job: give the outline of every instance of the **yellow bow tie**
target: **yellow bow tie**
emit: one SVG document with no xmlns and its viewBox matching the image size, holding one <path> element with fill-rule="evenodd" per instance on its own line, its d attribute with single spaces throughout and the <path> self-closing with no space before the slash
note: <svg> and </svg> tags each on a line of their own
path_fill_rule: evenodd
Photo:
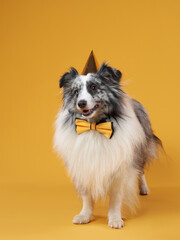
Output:
<svg viewBox="0 0 180 240">
<path fill-rule="evenodd" d="M 111 122 L 95 123 L 89 123 L 88 121 L 80 119 L 76 119 L 75 122 L 76 126 L 76 130 L 77 134 L 80 134 L 90 130 L 96 130 L 107 137 L 109 140 L 112 137 L 113 133 L 113 123 Z"/>
</svg>

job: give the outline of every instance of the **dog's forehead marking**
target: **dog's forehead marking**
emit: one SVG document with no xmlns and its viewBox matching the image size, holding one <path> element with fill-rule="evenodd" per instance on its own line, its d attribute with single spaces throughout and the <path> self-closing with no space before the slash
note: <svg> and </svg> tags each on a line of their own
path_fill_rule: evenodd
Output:
<svg viewBox="0 0 180 240">
<path fill-rule="evenodd" d="M 90 74 L 86 74 L 88 75 L 80 75 L 76 77 L 75 81 L 74 81 L 72 86 L 74 87 L 83 88 L 85 85 L 86 87 L 86 82 L 88 82 L 89 81 L 91 77 L 90 78 Z"/>
<path fill-rule="evenodd" d="M 79 78 L 81 82 L 81 92 L 79 94 L 78 100 L 79 99 L 81 100 L 82 99 L 87 101 L 89 108 L 92 108 L 94 105 L 94 101 L 92 101 L 92 97 L 88 91 L 87 88 L 87 82 L 91 79 L 91 75 L 89 74 L 85 75 L 80 75 Z"/>
<path fill-rule="evenodd" d="M 90 79 L 90 75 L 88 74 L 86 75 L 80 75 L 80 78 L 82 86 L 82 93 L 83 95 L 87 94 L 87 84 L 86 84 L 89 80 Z"/>
<path fill-rule="evenodd" d="M 81 75 L 79 76 L 84 85 L 86 85 L 86 82 L 90 80 L 91 78 L 91 74 L 89 73 L 86 75 Z"/>
</svg>

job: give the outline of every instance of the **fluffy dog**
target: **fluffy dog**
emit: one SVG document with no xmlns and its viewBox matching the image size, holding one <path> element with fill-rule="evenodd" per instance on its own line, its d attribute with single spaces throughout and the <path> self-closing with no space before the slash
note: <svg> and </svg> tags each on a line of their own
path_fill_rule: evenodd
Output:
<svg viewBox="0 0 180 240">
<path fill-rule="evenodd" d="M 123 227 L 123 222 L 121 214 L 121 208 L 124 203 L 133 210 L 137 202 L 137 186 L 139 185 L 140 194 L 145 195 L 149 193 L 144 174 L 144 167 L 151 158 L 155 158 L 157 153 L 157 148 L 160 143 L 159 138 L 154 135 L 151 126 L 147 111 L 139 102 L 129 97 L 122 89 L 120 84 L 121 72 L 103 63 L 96 73 L 89 73 L 86 75 L 79 75 L 76 69 L 72 68 L 62 76 L 59 82 L 60 89 L 63 87 L 63 105 L 57 116 L 54 140 L 54 147 L 63 158 L 66 166 L 72 178 L 78 192 L 81 196 L 83 201 L 83 207 L 80 213 L 74 217 L 73 223 L 78 224 L 82 224 L 90 222 L 92 218 L 93 207 L 93 203 L 96 199 L 105 197 L 108 193 L 110 195 L 108 217 L 108 225 L 113 228 L 119 228 Z"/>
</svg>

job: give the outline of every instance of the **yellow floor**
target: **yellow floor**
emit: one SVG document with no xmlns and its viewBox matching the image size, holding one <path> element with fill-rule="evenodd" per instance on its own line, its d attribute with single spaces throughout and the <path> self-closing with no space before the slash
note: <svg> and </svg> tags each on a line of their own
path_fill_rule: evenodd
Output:
<svg viewBox="0 0 180 240">
<path fill-rule="evenodd" d="M 1 186 L 0 197 L 0 240 L 17 240 L 22 240 L 36 240 L 72 239 L 130 239 L 134 239 L 173 240 L 180 239 L 180 188 L 152 188 L 149 196 L 140 196 L 141 208 L 137 215 L 132 218 L 125 221 L 125 228 L 118 230 L 109 228 L 107 225 L 107 220 L 106 216 L 107 212 L 107 203 L 105 202 L 96 204 L 94 213 L 96 220 L 86 225 L 73 225 L 72 220 L 73 216 L 78 213 L 81 207 L 81 202 L 78 198 L 72 186 L 69 185 L 65 186 L 50 187 L 41 186 L 9 186 Z"/>
</svg>

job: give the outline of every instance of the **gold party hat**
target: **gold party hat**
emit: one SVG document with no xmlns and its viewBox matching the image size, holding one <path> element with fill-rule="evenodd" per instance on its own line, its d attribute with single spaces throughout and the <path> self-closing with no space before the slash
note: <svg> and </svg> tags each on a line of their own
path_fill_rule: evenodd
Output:
<svg viewBox="0 0 180 240">
<path fill-rule="evenodd" d="M 98 65 L 96 59 L 94 55 L 93 50 L 92 50 L 88 59 L 82 72 L 82 75 L 85 75 L 89 73 L 96 73 L 98 69 Z"/>
</svg>

